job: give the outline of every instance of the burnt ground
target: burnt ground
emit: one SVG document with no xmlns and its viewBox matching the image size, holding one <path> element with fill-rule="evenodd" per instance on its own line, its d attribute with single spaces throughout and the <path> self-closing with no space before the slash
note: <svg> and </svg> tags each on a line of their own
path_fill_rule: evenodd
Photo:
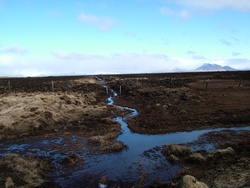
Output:
<svg viewBox="0 0 250 188">
<path fill-rule="evenodd" d="M 206 73 L 182 73 L 131 75 L 113 75 L 104 77 L 110 86 L 120 94 L 116 104 L 131 106 L 137 109 L 140 114 L 129 121 L 129 127 L 134 131 L 140 133 L 160 133 L 199 129 L 221 127 L 238 126 L 250 123 L 250 71 L 243 72 L 222 72 Z"/>
</svg>

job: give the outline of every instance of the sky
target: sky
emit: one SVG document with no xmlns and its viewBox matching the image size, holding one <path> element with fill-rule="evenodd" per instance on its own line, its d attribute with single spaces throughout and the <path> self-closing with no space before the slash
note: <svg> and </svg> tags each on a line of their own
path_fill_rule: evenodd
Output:
<svg viewBox="0 0 250 188">
<path fill-rule="evenodd" d="M 0 0 L 0 76 L 24 76 L 100 74 L 127 73 L 143 73 L 189 71 L 193 70 L 205 63 L 210 63 L 224 66 L 228 65 L 237 69 L 250 70 L 250 0 L 125 0 L 116 1 L 112 0 Z"/>
</svg>

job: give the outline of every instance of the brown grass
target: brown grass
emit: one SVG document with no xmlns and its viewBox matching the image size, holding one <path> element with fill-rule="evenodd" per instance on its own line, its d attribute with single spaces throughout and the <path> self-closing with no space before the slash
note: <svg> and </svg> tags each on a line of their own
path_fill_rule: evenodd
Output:
<svg viewBox="0 0 250 188">
<path fill-rule="evenodd" d="M 0 168 L 1 166 L 0 175 L 0 187 L 4 187 L 4 185 L 6 185 L 10 186 L 14 184 L 16 188 L 18 184 L 23 186 L 21 187 L 37 187 L 42 185 L 45 181 L 42 174 L 42 170 L 40 166 L 40 164 L 37 160 L 33 159 L 24 158 L 16 154 L 8 154 L 7 156 L 3 157 L 0 161 Z"/>
</svg>

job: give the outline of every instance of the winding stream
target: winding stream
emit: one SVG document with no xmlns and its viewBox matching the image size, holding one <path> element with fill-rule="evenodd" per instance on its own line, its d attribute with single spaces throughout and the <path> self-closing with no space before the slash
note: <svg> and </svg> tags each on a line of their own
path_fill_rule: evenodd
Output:
<svg viewBox="0 0 250 188">
<path fill-rule="evenodd" d="M 170 163 L 169 163 L 161 153 L 162 146 L 166 144 L 175 144 L 192 142 L 198 139 L 198 137 L 205 133 L 213 131 L 230 130 L 250 130 L 250 126 L 244 127 L 226 128 L 199 130 L 187 132 L 179 132 L 154 135 L 133 133 L 128 127 L 126 120 L 127 118 L 138 115 L 137 110 L 132 108 L 119 106 L 119 108 L 123 108 L 131 111 L 131 113 L 122 117 L 117 117 L 112 120 L 121 123 L 122 134 L 116 139 L 125 143 L 129 148 L 117 153 L 103 154 L 88 154 L 87 139 L 81 136 L 72 135 L 58 136 L 53 136 L 49 138 L 39 137 L 22 139 L 22 140 L 17 139 L 6 141 L 0 143 L 0 157 L 10 153 L 17 153 L 23 155 L 33 155 L 40 156 L 51 161 L 55 166 L 56 170 L 52 174 L 54 181 L 63 187 L 82 187 L 84 181 L 88 181 L 92 177 L 96 177 L 98 179 L 103 176 L 108 176 L 109 180 L 124 182 L 132 182 L 138 180 L 138 177 L 145 171 L 148 175 L 147 182 L 162 181 L 170 180 L 177 172 L 181 167 Z M 84 161 L 78 163 L 74 166 L 62 168 L 61 162 L 65 157 L 73 153 L 84 159 Z M 111 106 L 114 102 L 114 98 L 118 94 L 111 90 L 113 95 L 107 99 L 107 103 Z M 199 146 L 209 150 L 214 149 L 213 145 L 208 144 L 203 146 Z M 198 147 L 195 149 L 202 149 Z"/>
</svg>

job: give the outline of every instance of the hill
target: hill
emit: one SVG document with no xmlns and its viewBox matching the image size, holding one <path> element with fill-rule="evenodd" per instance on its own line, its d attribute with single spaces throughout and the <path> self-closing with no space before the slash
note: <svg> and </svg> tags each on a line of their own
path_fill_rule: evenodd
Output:
<svg viewBox="0 0 250 188">
<path fill-rule="evenodd" d="M 206 63 L 196 69 L 194 70 L 197 71 L 235 71 L 238 69 L 235 69 L 229 66 L 223 66 L 215 64 L 212 64 Z"/>
</svg>

